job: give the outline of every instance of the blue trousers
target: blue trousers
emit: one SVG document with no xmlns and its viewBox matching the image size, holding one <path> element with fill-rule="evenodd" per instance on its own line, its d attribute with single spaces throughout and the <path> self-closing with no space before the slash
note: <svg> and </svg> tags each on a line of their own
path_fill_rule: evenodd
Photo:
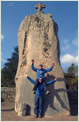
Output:
<svg viewBox="0 0 79 122">
<path fill-rule="evenodd" d="M 35 94 L 35 100 L 34 98 L 35 102 L 34 113 L 35 114 L 42 114 L 43 106 L 43 96 L 40 96 Z"/>
</svg>

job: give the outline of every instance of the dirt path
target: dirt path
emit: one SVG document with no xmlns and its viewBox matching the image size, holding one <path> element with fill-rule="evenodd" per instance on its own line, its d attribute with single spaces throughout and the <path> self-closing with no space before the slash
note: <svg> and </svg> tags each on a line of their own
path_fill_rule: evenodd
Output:
<svg viewBox="0 0 79 122">
<path fill-rule="evenodd" d="M 18 116 L 16 112 L 15 112 L 13 108 L 14 108 L 14 103 L 12 102 L 2 102 L 1 105 L 1 121 L 78 121 L 78 106 L 76 105 L 74 105 L 70 107 L 71 109 L 71 116 L 60 116 L 48 117 L 38 118 L 34 118 L 34 116 L 29 115 L 31 116 Z"/>
</svg>

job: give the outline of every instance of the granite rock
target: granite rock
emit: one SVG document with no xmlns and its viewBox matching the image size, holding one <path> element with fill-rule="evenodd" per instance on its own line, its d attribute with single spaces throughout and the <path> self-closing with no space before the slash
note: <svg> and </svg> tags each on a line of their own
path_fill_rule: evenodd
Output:
<svg viewBox="0 0 79 122">
<path fill-rule="evenodd" d="M 49 95 L 44 95 L 44 100 L 43 115 L 46 116 L 53 116 L 57 114 L 61 114 L 68 115 L 70 114 L 70 110 L 68 98 L 66 89 L 64 76 L 63 71 L 61 67 L 60 60 L 60 46 L 58 36 L 58 26 L 54 20 L 52 19 L 52 15 L 50 14 L 44 14 L 43 12 L 39 11 L 32 15 L 27 15 L 23 21 L 22 21 L 18 31 L 18 40 L 19 54 L 19 58 L 18 67 L 15 79 L 16 87 L 15 107 L 15 111 L 18 112 L 21 103 L 28 103 L 31 108 L 31 114 L 34 114 L 34 95 L 32 94 L 32 90 L 34 86 L 24 75 L 24 72 L 27 72 L 28 76 L 29 76 L 34 80 L 36 80 L 36 74 L 31 68 L 31 60 L 34 59 L 35 61 L 34 66 L 38 68 L 38 66 L 40 63 L 42 64 L 44 68 L 48 68 L 54 63 L 56 64 L 53 69 L 53 70 L 48 73 L 46 73 L 45 78 L 46 82 L 52 80 L 56 77 L 59 77 L 59 79 L 54 83 L 48 86 L 50 93 Z"/>
</svg>

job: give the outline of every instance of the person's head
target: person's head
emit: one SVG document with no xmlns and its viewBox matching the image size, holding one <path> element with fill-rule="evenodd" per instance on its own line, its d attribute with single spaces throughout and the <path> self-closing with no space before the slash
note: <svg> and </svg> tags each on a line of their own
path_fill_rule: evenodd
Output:
<svg viewBox="0 0 79 122">
<path fill-rule="evenodd" d="M 42 83 L 43 82 L 43 78 L 41 76 L 39 79 L 39 83 Z"/>
<path fill-rule="evenodd" d="M 43 65 L 41 63 L 39 66 L 39 69 L 42 69 L 43 67 Z"/>
</svg>

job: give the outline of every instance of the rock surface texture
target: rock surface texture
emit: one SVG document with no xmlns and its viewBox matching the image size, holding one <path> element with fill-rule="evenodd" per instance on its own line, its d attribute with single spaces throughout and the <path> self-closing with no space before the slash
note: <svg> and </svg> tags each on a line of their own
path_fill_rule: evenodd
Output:
<svg viewBox="0 0 79 122">
<path fill-rule="evenodd" d="M 44 95 L 44 100 L 43 115 L 46 116 L 53 116 L 57 114 L 60 114 L 69 115 L 70 111 L 69 103 L 66 89 L 64 77 L 60 62 L 60 48 L 59 41 L 57 33 L 58 33 L 58 27 L 57 25 L 52 18 L 52 15 L 50 14 L 45 14 L 41 11 L 40 10 L 33 15 L 27 15 L 20 25 L 18 33 L 18 40 L 19 54 L 19 58 L 18 67 L 15 79 L 16 87 L 15 109 L 16 112 L 19 112 L 19 108 L 21 103 L 28 103 L 31 108 L 31 114 L 34 114 L 34 95 L 32 92 L 32 90 L 34 86 L 24 75 L 24 72 L 27 72 L 28 76 L 29 76 L 34 80 L 36 80 L 36 72 L 34 72 L 31 68 L 31 60 L 34 59 L 35 61 L 34 65 L 37 69 L 40 63 L 43 64 L 43 68 L 48 68 L 53 64 L 51 63 L 56 63 L 56 64 L 53 69 L 53 70 L 48 73 L 46 73 L 45 78 L 46 82 L 52 80 L 56 77 L 59 77 L 59 79 L 55 82 L 52 84 L 48 86 L 50 93 L 49 95 Z"/>
</svg>

